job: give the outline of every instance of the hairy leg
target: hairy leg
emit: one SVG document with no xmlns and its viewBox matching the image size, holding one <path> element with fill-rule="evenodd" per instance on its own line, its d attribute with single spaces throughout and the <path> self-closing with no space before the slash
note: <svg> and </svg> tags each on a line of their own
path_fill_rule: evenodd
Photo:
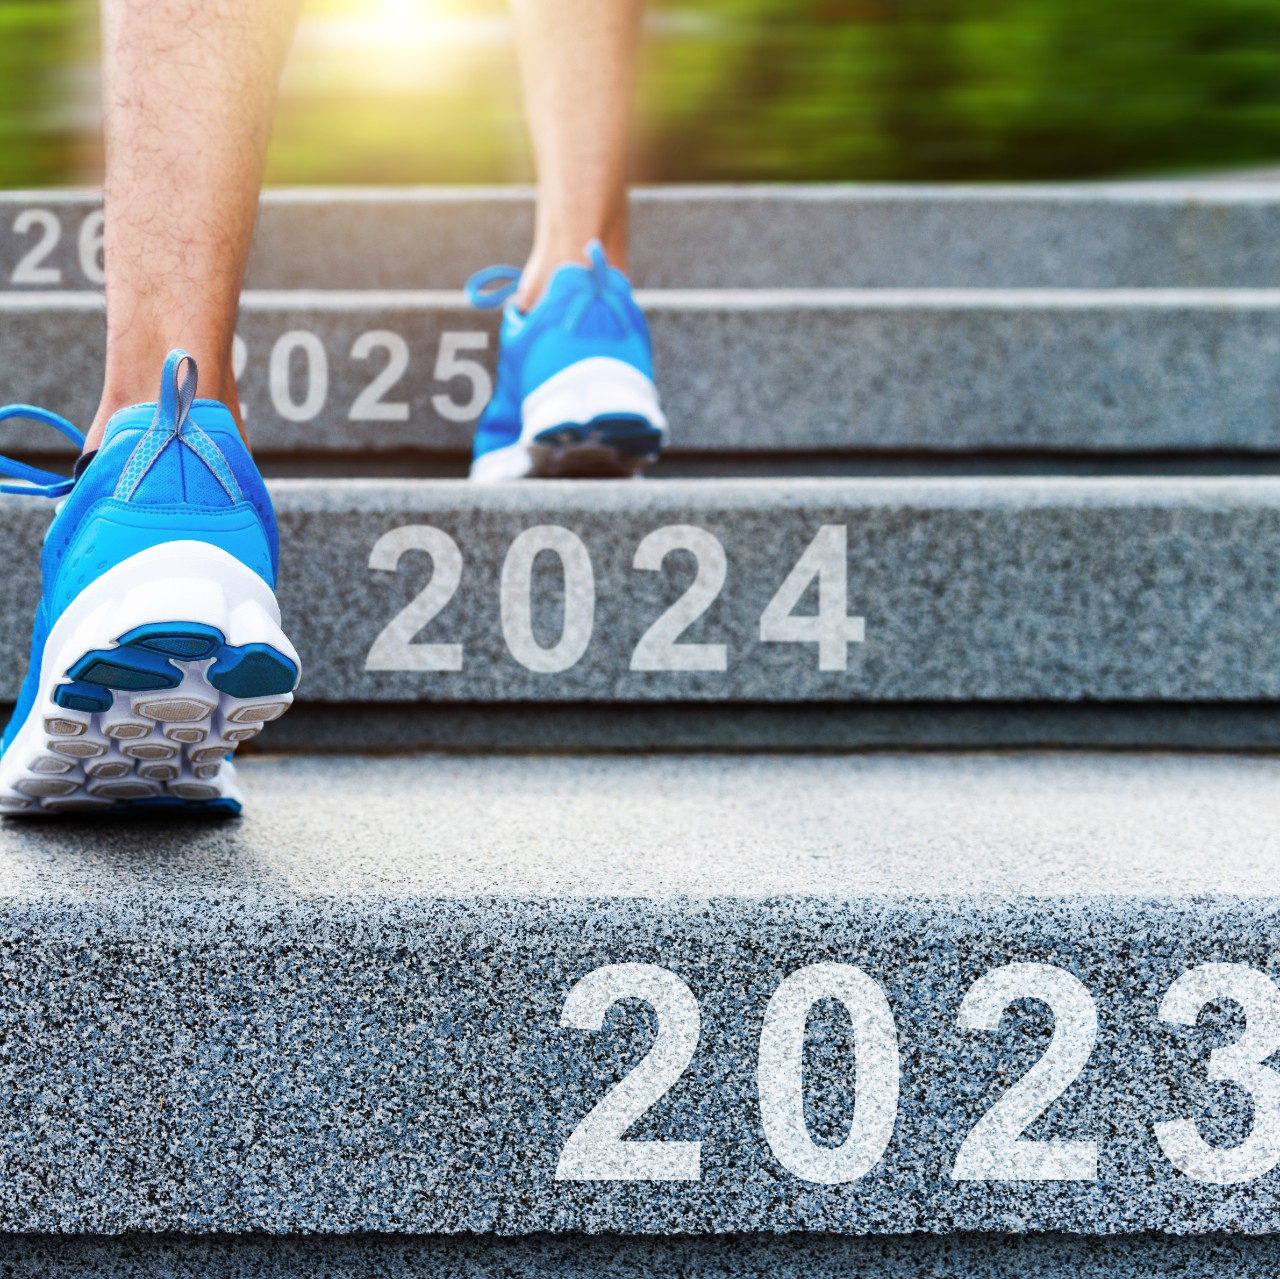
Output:
<svg viewBox="0 0 1280 1279">
<path fill-rule="evenodd" d="M 85 448 L 96 449 L 108 417 L 120 407 L 154 398 L 159 369 L 169 348 L 183 346 L 201 366 L 201 395 L 223 400 L 240 419 L 230 360 L 239 296 L 252 231 L 279 75 L 296 16 L 297 0 L 104 0 L 102 8 L 105 153 L 105 254 L 108 333 L 103 397 Z"/>
<path fill-rule="evenodd" d="M 526 310 L 537 302 L 556 267 L 567 261 L 585 261 L 584 248 L 592 238 L 600 239 L 611 263 L 625 269 L 627 245 L 626 158 L 643 0 L 511 0 L 523 77 L 526 112 L 539 176 L 535 240 L 516 300 Z"/>
</svg>

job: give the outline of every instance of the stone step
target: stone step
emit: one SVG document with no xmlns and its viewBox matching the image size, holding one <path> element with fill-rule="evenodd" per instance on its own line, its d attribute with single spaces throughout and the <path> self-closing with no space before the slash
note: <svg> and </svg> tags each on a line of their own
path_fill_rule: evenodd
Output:
<svg viewBox="0 0 1280 1279">
<path fill-rule="evenodd" d="M 980 451 L 1158 454 L 1169 450 L 1280 452 L 1280 288 L 1146 290 L 793 289 L 656 291 L 641 294 L 651 320 L 658 374 L 677 452 L 767 457 L 773 452 L 842 454 L 912 450 L 951 455 Z M 236 362 L 254 444 L 264 454 L 296 456 L 468 450 L 474 422 L 492 390 L 496 319 L 473 310 L 453 291 L 294 291 L 246 293 Z M 100 388 L 104 326 L 100 297 L 83 291 L 0 295 L 0 401 L 39 402 L 82 422 L 92 413 Z M 53 432 L 15 429 L 10 450 L 52 448 Z"/>
<path fill-rule="evenodd" d="M 1117 1270 L 1153 1244 L 1146 1232 L 1209 1236 L 1206 1260 L 1234 1256 L 1225 1236 L 1272 1235 L 1243 1261 L 1276 1255 L 1280 1016 L 1275 758 L 1075 755 L 974 756 L 283 759 L 243 767 L 249 815 L 240 823 L 102 827 L 5 825 L 0 833 L 1 1230 L 53 1234 L 266 1232 L 275 1235 L 589 1232 L 678 1237 L 744 1232 L 1007 1237 L 959 1244 L 971 1259 L 1042 1231 L 1105 1237 Z M 818 1274 L 837 1273 L 843 1245 L 822 1243 Z M 714 1239 L 710 1269 L 751 1242 Z"/>
<path fill-rule="evenodd" d="M 304 665 L 301 697 L 316 702 L 959 702 L 1040 701 L 1270 702 L 1280 695 L 1280 478 L 1242 480 L 839 480 L 541 483 L 485 487 L 457 481 L 280 481 L 271 486 L 282 530 L 281 608 Z M 0 638 L 9 653 L 25 654 L 37 589 L 38 557 L 19 555 L 0 585 Z M 0 541 L 12 548 L 38 546 L 51 512 L 32 498 L 0 500 Z M 0 696 L 14 696 L 22 673 L 16 660 L 0 675 Z"/>
<path fill-rule="evenodd" d="M 632 197 L 632 270 L 645 288 L 807 287 L 1121 287 L 1280 286 L 1280 193 L 1275 182 L 1200 181 L 1038 186 L 727 186 L 636 190 Z M 519 189 L 398 189 L 277 190 L 264 194 L 249 282 L 252 288 L 458 288 L 469 273 L 492 262 L 523 262 L 533 235 L 530 193 Z M 0 289 L 85 288 L 101 284 L 99 199 L 91 194 L 59 191 L 0 192 Z"/>
</svg>

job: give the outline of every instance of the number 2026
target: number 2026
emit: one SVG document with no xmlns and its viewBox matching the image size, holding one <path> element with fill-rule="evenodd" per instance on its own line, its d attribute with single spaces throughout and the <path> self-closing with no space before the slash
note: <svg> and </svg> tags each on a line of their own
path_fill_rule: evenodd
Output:
<svg viewBox="0 0 1280 1279">
<path fill-rule="evenodd" d="M 819 962 L 785 977 L 766 1007 L 759 1041 L 757 1079 L 760 1121 L 772 1153 L 789 1172 L 808 1182 L 838 1185 L 869 1173 L 888 1149 L 896 1125 L 899 1091 L 899 1042 L 893 1014 L 882 987 L 855 965 Z M 1054 1015 L 1054 1031 L 1044 1055 L 980 1119 L 961 1144 L 951 1169 L 952 1179 L 971 1181 L 1095 1181 L 1098 1167 L 1098 1142 L 1086 1139 L 1032 1141 L 1021 1134 L 1078 1078 L 1093 1050 L 1097 1034 L 1096 1004 L 1076 976 L 1057 966 L 1017 961 L 987 973 L 972 985 L 959 1007 L 958 1025 L 968 1031 L 995 1031 L 1005 1011 L 1021 998 L 1043 1001 Z M 561 1026 L 599 1032 L 609 1009 L 622 999 L 648 1002 L 657 1017 L 657 1034 L 649 1053 L 581 1119 L 561 1150 L 556 1180 L 680 1181 L 700 1179 L 700 1141 L 624 1140 L 624 1133 L 678 1081 L 692 1061 L 700 1036 L 700 1010 L 695 996 L 676 974 L 657 965 L 628 963 L 599 967 L 574 984 L 563 1007 Z M 1254 1117 L 1250 1135 L 1237 1146 L 1216 1148 L 1205 1141 L 1190 1117 L 1158 1122 L 1153 1129 L 1162 1152 L 1175 1168 L 1194 1180 L 1222 1185 L 1254 1181 L 1280 1164 L 1280 1073 L 1264 1063 L 1280 1046 L 1280 987 L 1265 974 L 1239 963 L 1205 963 L 1180 975 L 1159 1006 L 1163 1022 L 1193 1027 L 1201 1010 L 1214 1000 L 1232 1000 L 1245 1012 L 1245 1028 L 1236 1041 L 1208 1052 L 1207 1078 L 1234 1083 L 1252 1097 Z M 807 1019 L 816 1001 L 838 999 L 852 1021 L 856 1093 L 848 1134 L 839 1146 L 818 1145 L 807 1130 L 801 1068 Z"/>
</svg>

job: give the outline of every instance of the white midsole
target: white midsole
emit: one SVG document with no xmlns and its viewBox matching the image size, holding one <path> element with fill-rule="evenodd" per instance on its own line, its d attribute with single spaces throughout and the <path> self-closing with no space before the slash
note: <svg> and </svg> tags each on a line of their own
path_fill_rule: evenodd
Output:
<svg viewBox="0 0 1280 1279">
<path fill-rule="evenodd" d="M 44 739 L 43 718 L 51 707 L 54 688 L 65 679 L 67 670 L 89 651 L 112 647 L 120 636 L 137 627 L 153 623 L 190 622 L 218 627 L 229 644 L 267 643 L 301 667 L 297 653 L 281 628 L 278 603 L 268 583 L 226 551 L 200 541 L 173 541 L 145 550 L 121 562 L 86 587 L 68 606 L 53 627 L 42 652 L 39 690 L 29 715 L 0 762 L 0 786 L 7 785 L 12 773 L 24 769 L 27 757 Z"/>
<path fill-rule="evenodd" d="M 585 426 L 594 421 L 611 417 L 628 417 L 642 419 L 661 432 L 661 445 L 668 443 L 669 431 L 654 382 L 628 363 L 609 357 L 592 357 L 573 364 L 552 377 L 528 395 L 523 402 L 521 435 L 517 441 L 476 458 L 470 469 L 470 479 L 486 484 L 526 478 L 532 471 L 531 449 L 541 433 L 567 425 Z"/>
<path fill-rule="evenodd" d="M 554 375 L 526 396 L 521 407 L 522 422 L 521 441 L 528 444 L 544 431 L 568 424 L 583 425 L 607 417 L 633 417 L 643 419 L 662 432 L 664 445 L 667 437 L 667 421 L 661 408 L 656 387 L 652 379 L 623 361 L 609 357 L 592 357 L 577 362 Z"/>
</svg>

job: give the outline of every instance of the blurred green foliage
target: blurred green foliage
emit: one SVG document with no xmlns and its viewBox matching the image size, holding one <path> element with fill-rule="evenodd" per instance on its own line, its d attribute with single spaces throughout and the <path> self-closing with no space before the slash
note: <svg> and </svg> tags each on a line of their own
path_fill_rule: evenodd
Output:
<svg viewBox="0 0 1280 1279">
<path fill-rule="evenodd" d="M 1250 165 L 1280 157 L 1280 3 L 1273 0 L 712 0 L 707 8 L 732 17 L 737 36 L 716 50 L 714 75 L 692 63 L 684 71 L 702 98 L 680 103 L 680 118 L 661 121 L 663 168 L 672 176 L 928 179 L 1054 178 Z"/>
<path fill-rule="evenodd" d="M 77 14 L 70 4 L 33 0 L 0 0 L 0 186 L 9 187 L 40 184 L 65 180 L 71 162 L 67 146 L 73 126 L 61 110 L 59 85 L 70 60 Z"/>
<path fill-rule="evenodd" d="M 637 117 L 635 171 L 642 180 L 917 179 L 980 180 L 1104 176 L 1267 165 L 1280 159 L 1280 0 L 654 0 L 650 8 Z M 456 41 L 361 42 L 358 36 L 377 0 L 311 0 L 285 81 L 267 175 L 270 182 L 502 182 L 530 177 L 514 57 L 501 0 L 421 0 L 425 14 L 454 22 Z M 0 0 L 0 186 L 93 181 L 99 155 L 93 106 L 92 12 L 84 0 Z M 403 0 L 385 20 L 404 18 Z"/>
</svg>

